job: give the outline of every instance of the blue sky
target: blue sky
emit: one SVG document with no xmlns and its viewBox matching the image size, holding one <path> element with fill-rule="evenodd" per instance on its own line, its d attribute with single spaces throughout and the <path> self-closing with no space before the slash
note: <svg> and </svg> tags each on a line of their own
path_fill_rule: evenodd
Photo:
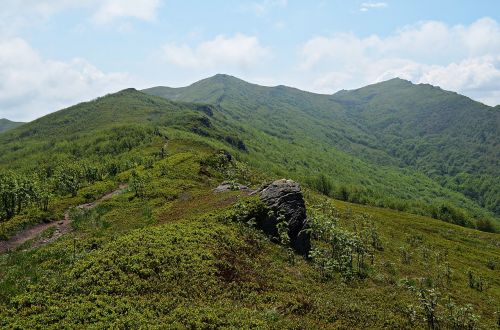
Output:
<svg viewBox="0 0 500 330">
<path fill-rule="evenodd" d="M 398 76 L 419 83 L 429 83 L 459 92 L 490 105 L 500 104 L 500 1 L 327 1 L 261 0 L 237 1 L 111 0 L 3 0 L 0 15 L 0 116 L 15 120 L 30 120 L 67 106 L 127 87 L 143 88 L 157 85 L 182 86 L 217 73 L 231 74 L 251 82 L 267 85 L 283 84 L 319 93 L 332 93 L 342 89 L 352 89 Z"/>
</svg>

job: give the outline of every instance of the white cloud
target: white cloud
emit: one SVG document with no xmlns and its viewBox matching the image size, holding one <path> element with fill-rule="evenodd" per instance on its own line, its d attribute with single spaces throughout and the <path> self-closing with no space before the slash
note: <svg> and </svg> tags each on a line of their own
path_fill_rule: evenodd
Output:
<svg viewBox="0 0 500 330">
<path fill-rule="evenodd" d="M 90 17 L 92 22 L 98 24 L 106 24 L 121 19 L 126 19 L 131 18 L 148 21 L 154 20 L 159 9 L 164 0 L 143 0 L 139 1 L 131 0 L 83 0 L 79 1 L 69 0 L 2 0 L 2 7 L 0 13 L 0 35 L 15 35 L 21 28 L 32 27 L 45 21 L 54 15 L 69 10 L 81 10 Z"/>
<path fill-rule="evenodd" d="M 418 83 L 423 82 L 441 86 L 443 88 L 460 92 L 489 104 L 500 104 L 500 36 L 500 25 L 492 18 L 483 18 L 467 26 L 461 25 L 449 26 L 441 22 L 422 22 L 415 25 L 405 27 L 386 37 L 375 35 L 362 38 L 350 33 L 336 34 L 330 37 L 319 36 L 310 39 L 301 47 L 299 70 L 311 76 L 312 84 L 316 91 L 329 93 L 341 88 L 352 88 L 398 76 Z"/>
<path fill-rule="evenodd" d="M 156 13 L 161 4 L 161 0 L 143 0 L 139 1 L 135 0 L 106 0 L 104 1 L 100 1 L 93 17 L 94 20 L 99 23 L 108 23 L 118 18 L 134 18 L 147 21 L 155 20 L 156 16 Z"/>
<path fill-rule="evenodd" d="M 388 4 L 384 2 L 366 2 L 361 4 L 360 11 L 364 11 L 365 12 L 370 10 L 371 9 L 379 9 L 383 8 L 388 7 Z"/>
<path fill-rule="evenodd" d="M 24 30 L 38 28 L 54 16 L 66 11 L 79 10 L 93 24 L 109 24 L 120 20 L 118 27 L 122 29 L 127 27 L 127 18 L 149 21 L 154 20 L 157 12 L 163 0 L 84 0 L 80 1 L 66 0 L 3 0 L 0 12 L 0 117 L 18 120 L 30 120 L 61 108 L 130 86 L 137 82 L 125 73 L 105 73 L 84 59 L 76 58 L 64 61 L 55 61 L 44 58 L 23 39 L 19 37 Z"/>
<path fill-rule="evenodd" d="M 270 58 L 271 54 L 270 49 L 261 45 L 257 37 L 241 34 L 237 34 L 232 37 L 221 35 L 216 36 L 214 39 L 203 42 L 199 44 L 195 47 L 191 47 L 185 44 L 180 45 L 172 43 L 165 45 L 163 49 L 165 59 L 172 64 L 180 67 L 196 69 L 247 69 L 257 66 L 262 62 Z"/>
<path fill-rule="evenodd" d="M 126 73 L 104 73 L 83 59 L 76 58 L 66 62 L 43 59 L 25 40 L 18 38 L 0 40 L 0 118 L 4 117 L 14 120 L 30 120 L 61 108 L 133 85 L 132 80 Z"/>
</svg>

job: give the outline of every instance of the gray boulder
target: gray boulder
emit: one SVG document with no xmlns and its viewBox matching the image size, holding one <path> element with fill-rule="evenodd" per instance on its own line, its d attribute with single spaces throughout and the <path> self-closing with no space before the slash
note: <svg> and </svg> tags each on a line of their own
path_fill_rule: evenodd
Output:
<svg viewBox="0 0 500 330">
<path fill-rule="evenodd" d="M 230 182 L 226 181 L 224 182 L 223 182 L 213 190 L 213 191 L 217 193 L 229 191 L 238 191 L 236 190 L 250 191 L 249 187 L 242 185 L 238 183 Z"/>
<path fill-rule="evenodd" d="M 258 225 L 265 232 L 273 237 L 278 237 L 277 225 L 278 221 L 278 217 L 281 213 L 288 223 L 288 234 L 290 238 L 290 242 L 293 249 L 298 253 L 302 255 L 307 256 L 311 248 L 309 228 L 306 213 L 305 203 L 303 197 L 300 186 L 297 182 L 290 180 L 283 179 L 275 181 L 260 191 L 260 199 L 273 211 L 268 215 L 259 221 Z"/>
</svg>

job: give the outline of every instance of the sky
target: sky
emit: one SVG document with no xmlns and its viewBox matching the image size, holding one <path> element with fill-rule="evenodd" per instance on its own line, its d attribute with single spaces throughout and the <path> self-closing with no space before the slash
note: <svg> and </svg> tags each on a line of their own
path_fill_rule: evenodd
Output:
<svg viewBox="0 0 500 330">
<path fill-rule="evenodd" d="M 500 105 L 500 1 L 401 0 L 349 1 L 250 0 L 246 1 L 198 0 L 2 0 L 0 11 L 0 118 L 22 121 L 28 121 L 68 106 L 129 87 L 140 89 L 159 85 L 175 87 L 185 86 L 218 73 L 230 74 L 250 82 L 268 86 L 286 85 L 313 92 L 330 94 L 342 89 L 351 89 L 397 77 L 417 83 L 428 83 L 463 94 L 489 105 Z"/>
</svg>

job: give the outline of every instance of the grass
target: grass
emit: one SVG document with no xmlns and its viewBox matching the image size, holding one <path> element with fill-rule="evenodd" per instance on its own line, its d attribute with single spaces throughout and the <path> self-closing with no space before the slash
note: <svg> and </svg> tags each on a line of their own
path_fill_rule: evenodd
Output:
<svg viewBox="0 0 500 330">
<path fill-rule="evenodd" d="M 348 203 L 328 198 L 307 189 L 305 197 L 310 216 L 336 217 L 343 229 L 353 232 L 361 219 L 372 219 L 382 240 L 383 250 L 375 252 L 374 263 L 369 265 L 368 278 L 344 282 L 339 273 L 326 280 L 312 261 L 298 257 L 291 263 L 286 249 L 272 242 L 258 230 L 247 225 L 248 209 L 239 205 L 244 202 L 252 204 L 254 199 L 246 197 L 239 192 L 216 194 L 210 190 L 224 178 L 224 172 L 209 170 L 214 176 L 199 175 L 199 168 L 218 151 L 189 141 L 177 140 L 168 157 L 155 163 L 150 169 L 136 168 L 141 174 L 149 176 L 145 197 L 138 197 L 130 190 L 101 203 L 94 209 L 75 216 L 74 231 L 47 245 L 31 251 L 18 251 L 0 255 L 0 325 L 7 328 L 114 327 L 160 327 L 166 324 L 173 328 L 267 328 L 271 329 L 370 328 L 405 328 L 424 327 L 418 298 L 408 287 L 427 279 L 441 294 L 438 316 L 446 323 L 448 313 L 444 303 L 451 299 L 459 306 L 471 303 L 481 325 L 486 328 L 493 327 L 500 297 L 499 269 L 488 268 L 488 262 L 499 258 L 499 235 L 464 228 L 426 217 L 380 208 Z M 468 286 L 468 269 L 488 283 L 482 292 Z M 441 269 L 448 263 L 452 272 L 451 283 L 441 281 Z M 402 262 L 401 247 L 412 255 L 410 264 Z M 169 164 L 169 170 L 165 176 L 160 165 L 163 161 Z M 125 172 L 118 177 L 123 183 L 129 174 Z"/>
<path fill-rule="evenodd" d="M 500 236 L 414 214 L 362 204 L 389 206 L 424 214 L 421 203 L 442 199 L 459 208 L 474 209 L 473 202 L 411 169 L 395 169 L 393 165 L 376 166 L 336 149 L 322 150 L 304 135 L 293 136 L 284 128 L 275 127 L 265 134 L 244 123 L 236 125 L 244 117 L 243 109 L 232 111 L 210 107 L 212 114 L 204 106 L 171 102 L 129 90 L 80 105 L 4 133 L 0 138 L 0 167 L 28 178 L 34 173 L 52 181 L 67 166 L 95 170 L 100 174 L 98 179 L 81 178 L 75 196 L 54 187 L 47 211 L 41 212 L 35 204 L 26 207 L 12 218 L 0 223 L 0 236 L 8 237 L 23 227 L 34 223 L 61 219 L 69 208 L 73 230 L 51 243 L 29 250 L 18 250 L 0 255 L 0 328 L 163 328 L 250 328 L 273 329 L 378 328 L 403 329 L 426 328 L 430 317 L 443 327 L 494 328 L 498 323 L 500 292 Z M 255 217 L 268 211 L 256 198 L 239 191 L 216 193 L 212 190 L 223 181 L 234 181 L 257 188 L 264 183 L 284 176 L 299 179 L 304 188 L 308 215 L 313 225 L 313 249 L 322 252 L 335 245 L 342 253 L 326 260 L 296 256 L 251 225 Z M 316 180 L 321 171 L 330 166 L 340 183 L 357 183 L 356 189 L 347 191 L 351 203 L 334 199 L 309 188 L 320 182 L 324 193 L 334 196 L 337 182 Z M 125 183 L 129 184 L 125 192 L 99 202 L 90 210 L 77 210 L 74 206 L 94 201 Z M 353 256 L 353 271 L 346 270 L 345 256 Z M 366 250 L 362 261 L 356 258 L 362 249 Z M 258 108 L 266 116 L 280 116 Z M 351 192 L 362 189 L 355 199 Z"/>
</svg>

